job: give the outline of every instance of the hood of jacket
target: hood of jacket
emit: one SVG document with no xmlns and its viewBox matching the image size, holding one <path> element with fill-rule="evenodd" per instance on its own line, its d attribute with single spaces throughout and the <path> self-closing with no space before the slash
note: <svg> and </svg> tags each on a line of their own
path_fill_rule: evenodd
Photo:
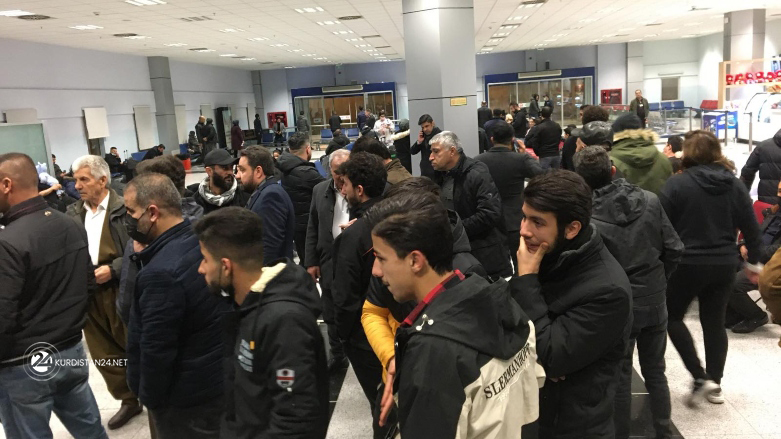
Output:
<svg viewBox="0 0 781 439">
<path fill-rule="evenodd" d="M 401 131 L 391 136 L 391 140 L 394 141 L 408 137 L 410 133 L 410 130 L 408 129 L 405 131 Z"/>
<path fill-rule="evenodd" d="M 467 253 L 471 252 L 471 246 L 463 224 L 458 214 L 452 210 L 448 210 L 448 214 L 453 235 L 453 254 L 463 253 Z"/>
<path fill-rule="evenodd" d="M 683 173 L 694 180 L 704 190 L 710 194 L 717 195 L 722 194 L 732 189 L 733 185 L 737 178 L 728 170 L 721 165 L 717 164 L 710 164 L 708 165 L 699 165 L 688 169 Z"/>
<path fill-rule="evenodd" d="M 399 128 L 399 132 L 408 131 L 410 130 L 410 126 L 409 121 L 408 119 L 401 119 L 398 123 Z"/>
<path fill-rule="evenodd" d="M 295 168 L 301 166 L 310 166 L 314 167 L 314 164 L 306 161 L 299 157 L 291 153 L 287 152 L 283 152 L 277 160 L 277 166 L 284 174 L 288 174 Z"/>
<path fill-rule="evenodd" d="M 252 286 L 249 293 L 241 306 L 242 311 L 248 311 L 257 307 L 276 302 L 291 302 L 301 304 L 312 313 L 315 318 L 321 314 L 320 297 L 314 282 L 309 274 L 302 268 L 289 259 L 284 259 L 264 268 L 260 277 Z"/>
<path fill-rule="evenodd" d="M 592 217 L 602 222 L 624 226 L 633 222 L 641 217 L 647 206 L 647 201 L 644 193 L 642 189 L 629 183 L 625 179 L 620 178 L 601 188 L 594 191 L 593 198 Z"/>
<path fill-rule="evenodd" d="M 432 335 L 452 340 L 493 358 L 508 359 L 517 353 L 520 347 L 526 344 L 530 330 L 528 318 L 507 293 L 507 284 L 503 279 L 492 284 L 476 274 L 467 277 L 457 285 L 448 289 L 438 296 L 422 313 L 428 317 L 419 333 Z"/>
<path fill-rule="evenodd" d="M 655 143 L 659 136 L 653 131 L 648 129 L 634 129 L 627 130 L 614 134 L 613 140 L 614 144 L 610 155 L 617 158 L 633 168 L 650 168 L 659 157 L 659 152 L 654 143 Z"/>
</svg>

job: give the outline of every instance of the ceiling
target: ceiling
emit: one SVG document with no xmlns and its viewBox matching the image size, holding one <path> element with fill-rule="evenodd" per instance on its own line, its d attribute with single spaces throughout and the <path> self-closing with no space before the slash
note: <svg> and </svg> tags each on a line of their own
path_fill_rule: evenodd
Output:
<svg viewBox="0 0 781 439">
<path fill-rule="evenodd" d="M 169 0 L 164 4 L 138 6 L 119 0 L 0 0 L 0 11 L 18 10 L 53 17 L 46 20 L 34 21 L 0 15 L 0 37 L 145 56 L 166 56 L 175 60 L 255 70 L 347 63 L 381 62 L 404 58 L 402 0 Z M 528 6 L 520 0 L 475 0 L 475 52 L 497 52 L 634 41 L 664 40 L 705 35 L 722 31 L 724 12 L 766 7 L 768 21 L 781 19 L 781 0 L 553 0 Z M 113 36 L 131 32 L 148 38 L 132 39 Z M 70 27 L 92 25 L 101 29 L 77 30 Z M 345 16 L 362 16 L 355 20 L 338 19 Z M 297 13 L 297 9 L 310 8 L 313 12 Z M 196 48 L 207 48 L 211 52 L 195 52 Z M 160 0 L 129 0 L 136 2 L 151 2 Z M 518 27 L 500 29 L 504 24 Z M 179 43 L 183 46 L 165 46 Z"/>
</svg>

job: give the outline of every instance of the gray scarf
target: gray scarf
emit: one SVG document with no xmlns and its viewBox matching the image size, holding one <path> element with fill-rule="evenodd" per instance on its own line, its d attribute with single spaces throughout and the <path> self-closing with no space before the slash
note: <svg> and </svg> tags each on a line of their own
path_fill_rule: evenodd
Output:
<svg viewBox="0 0 781 439">
<path fill-rule="evenodd" d="M 199 193 L 204 200 L 210 204 L 220 207 L 232 201 L 238 186 L 237 180 L 234 178 L 232 187 L 228 190 L 219 195 L 213 194 L 209 187 L 209 177 L 207 177 L 199 184 Z"/>
</svg>

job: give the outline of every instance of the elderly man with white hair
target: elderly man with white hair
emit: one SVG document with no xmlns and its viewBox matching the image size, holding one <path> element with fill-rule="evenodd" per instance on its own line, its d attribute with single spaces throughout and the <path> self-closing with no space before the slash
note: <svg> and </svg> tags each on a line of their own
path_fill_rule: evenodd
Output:
<svg viewBox="0 0 781 439">
<path fill-rule="evenodd" d="M 306 238 L 306 247 L 304 265 L 315 281 L 319 281 L 322 292 L 323 317 L 328 329 L 329 343 L 332 357 L 329 363 L 329 370 L 347 368 L 348 362 L 339 339 L 334 322 L 334 308 L 331 290 L 332 283 L 334 279 L 332 253 L 333 244 L 335 240 L 343 230 L 340 226 L 347 224 L 350 220 L 349 205 L 346 199 L 340 193 L 343 183 L 343 176 L 339 176 L 334 172 L 350 157 L 350 151 L 345 149 L 339 149 L 328 155 L 331 178 L 316 184 L 313 189 Z"/>
<path fill-rule="evenodd" d="M 513 275 L 513 271 L 510 262 L 509 254 L 506 248 L 501 200 L 498 190 L 487 166 L 483 163 L 468 157 L 464 153 L 457 135 L 449 131 L 443 131 L 430 139 L 431 153 L 429 159 L 435 172 L 434 180 L 442 188 L 440 196 L 446 207 L 457 212 L 461 219 L 470 242 L 472 255 L 481 263 L 492 280 Z"/>
<path fill-rule="evenodd" d="M 81 200 L 68 207 L 67 214 L 83 224 L 87 233 L 89 254 L 95 269 L 94 273 L 97 285 L 96 293 L 90 299 L 84 333 L 92 359 L 101 360 L 96 366 L 102 375 L 109 391 L 115 399 L 122 401 L 121 409 L 108 421 L 109 430 L 122 427 L 133 417 L 141 413 L 142 407 L 128 386 L 126 378 L 126 335 L 127 329 L 117 313 L 116 303 L 124 249 L 129 238 L 125 223 L 126 211 L 123 198 L 110 188 L 111 175 L 107 162 L 99 156 L 87 155 L 74 160 L 72 168 Z"/>
</svg>

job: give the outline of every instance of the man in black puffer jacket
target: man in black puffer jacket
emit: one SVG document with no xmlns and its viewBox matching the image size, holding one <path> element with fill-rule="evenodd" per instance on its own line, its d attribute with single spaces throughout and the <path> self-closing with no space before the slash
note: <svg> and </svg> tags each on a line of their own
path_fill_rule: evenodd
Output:
<svg viewBox="0 0 781 439">
<path fill-rule="evenodd" d="M 461 218 L 472 248 L 472 253 L 485 269 L 489 278 L 494 280 L 512 275 L 512 269 L 505 242 L 504 226 L 500 196 L 487 166 L 483 163 L 467 157 L 463 153 L 458 137 L 453 132 L 445 131 L 431 138 L 431 164 L 436 173 L 434 180 L 442 188 L 441 197 L 447 209 L 456 211 Z"/>
<path fill-rule="evenodd" d="M 188 220 L 182 218 L 180 195 L 169 177 L 153 173 L 135 177 L 124 191 L 127 212 L 126 223 L 131 238 L 148 247 L 130 258 L 141 267 L 136 282 L 127 343 L 127 374 L 129 387 L 149 410 L 159 438 L 218 436 L 223 408 L 223 369 L 222 318 L 230 306 L 210 293 L 203 277 L 197 273 L 202 259 L 198 241 Z"/>
<path fill-rule="evenodd" d="M 294 238 L 296 250 L 301 266 L 305 265 L 306 233 L 313 190 L 316 185 L 324 180 L 315 167 L 314 163 L 310 162 L 312 156 L 312 152 L 308 137 L 305 133 L 296 133 L 288 139 L 289 152 L 283 152 L 276 163 L 277 168 L 281 170 L 283 174 L 281 181 L 282 186 L 288 194 L 293 202 L 296 219 Z"/>
<path fill-rule="evenodd" d="M 684 250 L 684 246 L 666 215 L 657 196 L 622 179 L 612 180 L 615 169 L 612 165 L 607 151 L 602 146 L 589 146 L 574 155 L 574 165 L 578 174 L 582 176 L 593 191 L 593 204 L 592 219 L 607 248 L 625 270 L 632 286 L 634 322 L 615 400 L 616 439 L 627 439 L 630 433 L 631 382 L 634 346 L 638 345 L 639 362 L 649 395 L 652 416 L 657 438 L 671 438 L 671 409 L 669 388 L 665 374 L 665 353 L 667 341 L 667 313 L 666 300 L 667 280 L 676 268 Z"/>
<path fill-rule="evenodd" d="M 762 142 L 758 145 L 750 155 L 746 163 L 742 169 L 740 178 L 745 184 L 750 192 L 757 170 L 759 174 L 760 181 L 758 187 L 758 195 L 759 201 L 772 204 L 777 204 L 778 199 L 776 195 L 778 185 L 781 180 L 781 128 L 773 137 Z"/>
</svg>

